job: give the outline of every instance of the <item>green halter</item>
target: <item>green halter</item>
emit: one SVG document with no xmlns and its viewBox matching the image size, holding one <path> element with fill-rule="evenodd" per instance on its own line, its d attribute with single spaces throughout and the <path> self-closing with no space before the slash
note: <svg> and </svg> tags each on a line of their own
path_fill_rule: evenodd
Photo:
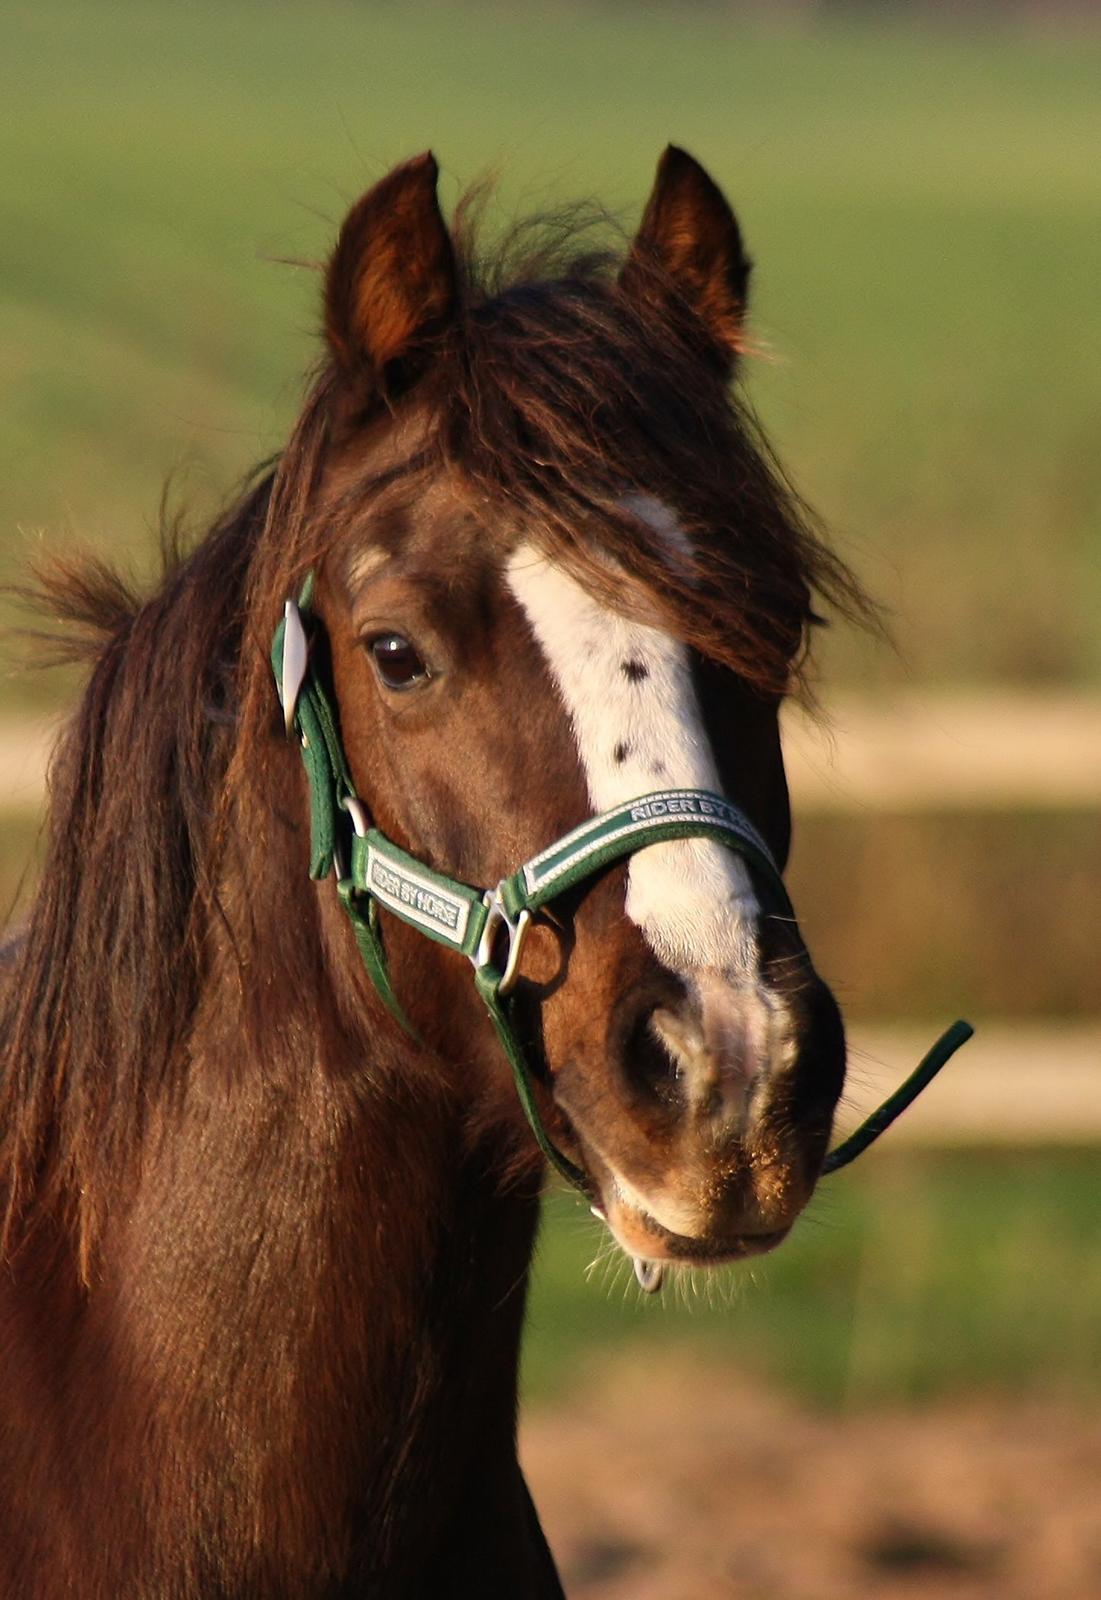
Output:
<svg viewBox="0 0 1101 1600">
<path fill-rule="evenodd" d="M 529 860 L 492 889 L 480 890 L 436 872 L 392 843 L 370 823 L 354 787 L 341 742 L 336 709 L 312 657 L 306 623 L 316 635 L 322 626 L 312 611 L 313 577 L 310 573 L 297 603 L 288 600 L 273 639 L 271 659 L 288 733 L 297 733 L 310 791 L 310 875 L 319 880 L 336 870 L 338 894 L 347 913 L 366 971 L 387 1009 L 412 1036 L 417 1036 L 392 987 L 379 930 L 379 906 L 472 961 L 475 982 L 511 1066 L 518 1096 L 540 1149 L 557 1171 L 588 1197 L 591 1189 L 584 1173 L 554 1146 L 542 1125 L 529 1064 L 516 1029 L 512 996 L 522 944 L 533 915 L 565 892 L 646 846 L 674 839 L 708 837 L 742 856 L 753 870 L 766 913 L 795 916 L 784 884 L 769 848 L 749 819 L 727 799 L 703 790 L 670 790 L 648 794 L 588 820 Z M 825 1173 L 845 1166 L 885 1130 L 973 1031 L 966 1022 L 957 1022 L 939 1039 L 915 1071 L 854 1135 L 826 1158 Z M 503 964 L 496 956 L 504 935 L 508 935 Z"/>
</svg>

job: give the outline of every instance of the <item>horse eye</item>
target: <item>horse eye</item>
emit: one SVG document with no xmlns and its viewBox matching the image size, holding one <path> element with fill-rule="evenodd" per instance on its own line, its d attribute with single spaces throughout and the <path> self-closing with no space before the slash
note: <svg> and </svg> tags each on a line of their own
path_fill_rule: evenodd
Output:
<svg viewBox="0 0 1101 1600">
<path fill-rule="evenodd" d="M 380 679 L 386 687 L 396 690 L 408 689 L 431 677 L 427 666 L 410 641 L 398 634 L 384 634 L 371 640 L 368 647 Z"/>
</svg>

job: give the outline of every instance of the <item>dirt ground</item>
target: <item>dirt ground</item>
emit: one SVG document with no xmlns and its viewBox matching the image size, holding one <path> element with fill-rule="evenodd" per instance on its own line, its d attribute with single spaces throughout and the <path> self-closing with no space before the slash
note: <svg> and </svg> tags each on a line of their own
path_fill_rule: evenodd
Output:
<svg viewBox="0 0 1101 1600">
<path fill-rule="evenodd" d="M 965 1401 L 915 1411 L 823 1416 L 690 1359 L 647 1355 L 623 1372 L 604 1368 L 557 1408 L 528 1415 L 522 1438 L 524 1467 L 571 1600 L 917 1600 L 1101 1600 L 1101 1420 L 1066 1403 Z"/>
</svg>

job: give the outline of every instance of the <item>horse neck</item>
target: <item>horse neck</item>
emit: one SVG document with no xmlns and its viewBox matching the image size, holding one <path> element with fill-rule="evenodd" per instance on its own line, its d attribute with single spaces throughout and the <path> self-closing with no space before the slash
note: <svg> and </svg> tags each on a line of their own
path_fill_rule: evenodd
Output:
<svg viewBox="0 0 1101 1600">
<path fill-rule="evenodd" d="M 472 1441 L 495 1414 L 504 1428 L 495 1448 L 511 1440 L 519 1332 L 537 1202 L 530 1180 L 521 1193 L 505 1188 L 491 1149 L 466 1147 L 463 1101 L 451 1092 L 447 1069 L 389 1021 L 366 987 L 331 884 L 312 885 L 291 866 L 277 891 L 281 924 L 298 950 L 298 965 L 242 971 L 228 943 L 215 958 L 190 1042 L 185 1094 L 156 1137 L 123 1235 L 140 1242 L 141 1283 L 127 1289 L 142 1296 L 160 1350 L 207 1348 L 201 1384 L 236 1416 L 235 1427 L 264 1437 L 270 1470 L 278 1474 L 277 1455 L 300 1484 L 305 1438 L 318 1466 L 391 1495 L 401 1474 L 378 1442 L 404 1453 L 417 1430 L 455 1429 L 454 1395 L 477 1392 L 486 1413 L 469 1430 Z"/>
<path fill-rule="evenodd" d="M 61 1230 L 29 1236 L 7 1304 L 0 1294 L 0 1341 L 19 1341 L 26 1306 L 50 1326 L 52 1376 L 43 1377 L 42 1410 L 55 1414 L 58 1387 L 73 1400 L 58 1456 L 84 1458 L 115 1479 L 112 1516 L 127 1499 L 151 1553 L 220 1543 L 226 1572 L 304 1570 L 415 1571 L 446 1508 L 464 1504 L 474 1482 L 504 1505 L 519 1495 L 514 1436 L 517 1362 L 527 1271 L 537 1214 L 537 1183 L 506 1184 L 493 1139 L 475 1143 L 449 1070 L 391 1024 L 368 991 L 331 885 L 312 885 L 285 841 L 259 860 L 256 840 L 268 825 L 244 805 L 231 828 L 220 904 L 209 912 L 204 982 L 187 1036 L 149 1113 L 133 1175 L 103 1202 L 88 1293 L 78 1292 L 75 1251 Z M 417 1488 L 432 1474 L 435 1505 L 426 1509 Z M 117 1544 L 116 1529 L 104 1529 L 103 1549 Z"/>
</svg>

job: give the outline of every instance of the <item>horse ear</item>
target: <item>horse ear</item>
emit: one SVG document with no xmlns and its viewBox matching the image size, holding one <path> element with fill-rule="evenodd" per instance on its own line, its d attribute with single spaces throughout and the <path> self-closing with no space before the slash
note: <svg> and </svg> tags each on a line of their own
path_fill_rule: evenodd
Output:
<svg viewBox="0 0 1101 1600">
<path fill-rule="evenodd" d="M 685 151 L 669 144 L 659 162 L 655 182 L 638 231 L 619 279 L 622 291 L 637 302 L 652 303 L 657 296 L 667 298 L 670 283 L 708 330 L 728 372 L 742 347 L 750 263 L 744 251 L 740 230 L 729 202 L 701 165 Z"/>
<path fill-rule="evenodd" d="M 423 356 L 453 316 L 456 297 L 456 270 L 452 242 L 439 208 L 436 190 L 439 166 L 429 151 L 396 168 L 359 199 L 346 218 L 328 267 L 325 291 L 325 335 L 330 349 L 339 366 L 353 375 L 367 371 L 387 383 L 398 369 Z"/>
</svg>

